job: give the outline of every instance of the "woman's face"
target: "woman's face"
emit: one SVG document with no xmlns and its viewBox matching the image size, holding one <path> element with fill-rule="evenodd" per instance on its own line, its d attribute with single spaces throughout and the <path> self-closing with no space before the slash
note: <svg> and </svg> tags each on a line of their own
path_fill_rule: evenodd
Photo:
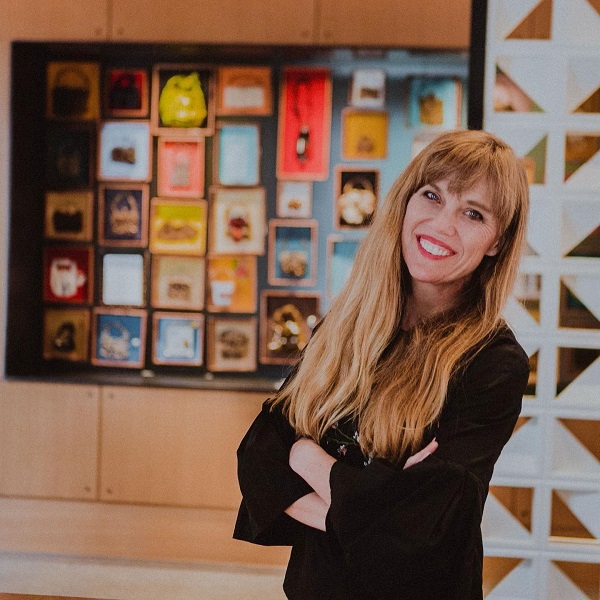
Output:
<svg viewBox="0 0 600 600">
<path fill-rule="evenodd" d="M 423 186 L 412 195 L 408 202 L 401 237 L 403 257 L 411 277 L 413 294 L 417 294 L 421 291 L 436 292 L 446 299 L 458 293 L 485 256 L 493 256 L 498 252 L 499 224 L 493 211 L 492 198 L 486 181 L 482 180 L 472 188 L 459 195 L 448 191 L 449 180 L 443 180 Z"/>
</svg>

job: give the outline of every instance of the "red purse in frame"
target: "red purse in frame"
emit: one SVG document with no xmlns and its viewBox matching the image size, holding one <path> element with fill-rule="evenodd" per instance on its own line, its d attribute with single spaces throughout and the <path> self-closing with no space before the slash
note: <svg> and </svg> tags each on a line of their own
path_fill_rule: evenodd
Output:
<svg viewBox="0 0 600 600">
<path fill-rule="evenodd" d="M 299 67 L 291 67 L 284 69 L 281 80 L 278 125 L 277 162 L 277 178 L 285 179 L 327 180 L 329 174 L 329 165 L 331 122 L 332 87 L 330 70 L 325 68 Z"/>
</svg>

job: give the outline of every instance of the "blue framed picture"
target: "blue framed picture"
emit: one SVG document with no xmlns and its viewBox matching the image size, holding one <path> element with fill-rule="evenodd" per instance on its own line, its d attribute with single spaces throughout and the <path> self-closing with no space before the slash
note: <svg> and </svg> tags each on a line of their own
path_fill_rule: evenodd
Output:
<svg viewBox="0 0 600 600">
<path fill-rule="evenodd" d="M 203 362 L 204 315 L 196 313 L 179 313 L 157 312 L 153 316 L 153 354 L 152 361 L 157 364 L 200 366 Z"/>
<path fill-rule="evenodd" d="M 435 126 L 445 129 L 452 129 L 460 127 L 462 110 L 462 84 L 459 79 L 447 77 L 412 77 L 409 83 L 409 127 L 422 127 Z"/>
<path fill-rule="evenodd" d="M 216 167 L 215 178 L 220 185 L 231 186 L 257 186 L 260 182 L 260 132 L 258 123 L 246 123 L 226 124 L 220 123 L 217 127 L 217 138 L 215 163 Z"/>
<path fill-rule="evenodd" d="M 93 316 L 92 363 L 101 366 L 116 366 L 130 368 L 142 368 L 145 360 L 145 348 L 147 315 L 145 311 L 132 309 L 95 309 Z"/>
<path fill-rule="evenodd" d="M 337 296 L 349 278 L 361 240 L 345 238 L 338 235 L 333 235 L 327 237 L 327 297 L 331 300 Z"/>
<path fill-rule="evenodd" d="M 269 223 L 269 251 L 268 284 L 273 285 L 295 285 L 310 286 L 316 284 L 317 270 L 317 221 L 312 219 L 272 219 Z"/>
<path fill-rule="evenodd" d="M 152 177 L 152 160 L 151 156 L 152 144 L 149 121 L 107 121 L 102 124 L 99 131 L 98 172 L 97 180 L 108 181 L 134 181 L 149 182 Z"/>
</svg>

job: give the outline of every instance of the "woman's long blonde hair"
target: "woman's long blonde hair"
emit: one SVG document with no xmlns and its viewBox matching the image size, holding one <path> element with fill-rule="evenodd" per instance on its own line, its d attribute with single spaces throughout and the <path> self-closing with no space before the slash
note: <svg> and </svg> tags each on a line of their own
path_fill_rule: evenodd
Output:
<svg viewBox="0 0 600 600">
<path fill-rule="evenodd" d="M 508 145 L 493 135 L 479 131 L 455 131 L 440 135 L 420 153 L 394 183 L 359 249 L 351 275 L 308 344 L 295 374 L 273 400 L 274 405 L 279 404 L 298 434 L 318 440 L 338 421 L 347 418 L 357 419 L 359 426 L 359 441 L 363 453 L 396 462 L 409 450 L 413 451 L 420 445 L 426 428 L 435 422 L 442 410 L 451 378 L 481 344 L 495 332 L 501 322 L 501 312 L 514 282 L 525 234 L 529 197 L 524 167 Z M 401 330 L 402 316 L 410 290 L 410 280 L 401 253 L 401 233 L 408 200 L 421 186 L 450 179 L 449 191 L 460 194 L 484 179 L 493 196 L 493 203 L 501 234 L 497 256 L 484 258 L 463 290 L 458 304 L 451 310 L 419 323 L 406 333 Z"/>
</svg>

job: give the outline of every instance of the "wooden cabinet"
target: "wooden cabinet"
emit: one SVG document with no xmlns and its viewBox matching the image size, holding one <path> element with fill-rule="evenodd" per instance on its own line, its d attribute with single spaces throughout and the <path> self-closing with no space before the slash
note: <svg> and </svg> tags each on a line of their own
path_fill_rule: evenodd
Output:
<svg viewBox="0 0 600 600">
<path fill-rule="evenodd" d="M 0 20 L 0 39 L 21 41 L 26 40 L 105 40 L 108 34 L 109 0 L 19 0 L 2 3 L 2 14 Z"/>
<path fill-rule="evenodd" d="M 249 425 L 259 411 L 266 395 L 224 391 L 167 389 L 124 387 L 105 387 L 102 394 L 101 500 L 109 501 L 236 509 L 240 500 L 236 474 L 236 449 Z"/>
<path fill-rule="evenodd" d="M 374 2 L 364 2 L 360 0 L 319 0 L 318 41 L 325 44 L 377 47 L 390 47 L 468 49 L 470 32 L 471 0 L 431 0 L 427 2 L 420 2 L 413 0 L 378 0 Z"/>
<path fill-rule="evenodd" d="M 171 0 L 167 3 L 157 2 L 142 3 L 138 0 L 119 0 L 113 3 L 110 39 L 118 41 L 179 42 L 249 44 L 309 44 L 314 42 L 315 0 L 296 0 L 292 3 L 279 0 L 257 0 L 250 2 L 239 0 L 221 0 L 217 2 L 196 2 L 192 0 Z"/>
<path fill-rule="evenodd" d="M 98 432 L 98 389 L 90 386 L 32 383 L 0 382 L 0 494 L 17 496 L 67 498 L 72 499 L 92 499 L 96 497 Z"/>
</svg>

